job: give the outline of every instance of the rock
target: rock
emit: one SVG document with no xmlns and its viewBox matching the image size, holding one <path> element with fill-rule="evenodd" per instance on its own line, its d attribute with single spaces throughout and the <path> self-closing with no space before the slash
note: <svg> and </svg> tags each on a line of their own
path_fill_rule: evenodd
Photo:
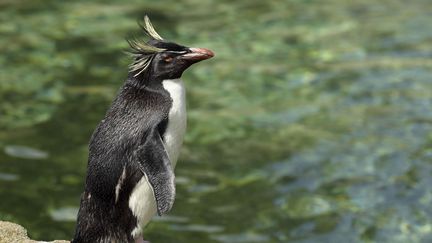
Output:
<svg viewBox="0 0 432 243">
<path fill-rule="evenodd" d="M 27 230 L 23 227 L 20 225 L 13 223 L 4 221 L 0 221 L 0 243 L 30 243 L 45 242 L 43 241 L 35 241 L 30 239 L 27 235 Z M 52 243 L 69 243 L 69 241 L 59 240 L 54 240 L 56 241 L 52 241 Z"/>
</svg>

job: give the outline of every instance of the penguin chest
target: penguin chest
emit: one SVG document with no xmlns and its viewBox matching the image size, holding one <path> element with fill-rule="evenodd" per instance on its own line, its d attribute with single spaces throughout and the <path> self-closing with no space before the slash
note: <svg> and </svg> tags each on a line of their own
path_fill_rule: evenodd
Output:
<svg viewBox="0 0 432 243">
<path fill-rule="evenodd" d="M 173 168 L 175 167 L 181 148 L 186 128 L 186 116 L 185 89 L 182 80 L 178 79 L 172 80 L 165 80 L 162 82 L 164 89 L 168 91 L 172 100 L 172 105 L 169 112 L 167 126 L 163 138 L 164 144 Z M 144 175 L 142 179 L 136 185 L 129 199 L 129 207 L 137 218 L 137 227 L 132 231 L 132 235 L 135 239 L 140 236 L 144 227 L 157 212 L 155 199 L 152 186 L 150 184 L 146 175 Z"/>
<path fill-rule="evenodd" d="M 172 105 L 169 112 L 168 119 L 167 127 L 163 136 L 164 141 L 166 150 L 173 167 L 174 168 L 176 164 L 181 148 L 186 129 L 186 111 L 185 88 L 182 79 L 173 79 L 171 80 L 165 80 L 162 82 L 164 89 L 168 91 L 171 97 L 172 101 Z"/>
</svg>

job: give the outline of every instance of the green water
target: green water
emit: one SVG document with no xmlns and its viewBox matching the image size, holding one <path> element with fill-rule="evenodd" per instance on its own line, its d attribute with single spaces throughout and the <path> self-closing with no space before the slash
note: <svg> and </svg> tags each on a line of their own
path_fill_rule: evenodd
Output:
<svg viewBox="0 0 432 243">
<path fill-rule="evenodd" d="M 430 0 L 394 1 L 357 0 L 227 1 L 194 0 L 178 1 L 22 1 L 0 0 L 0 219 L 16 222 L 26 227 L 31 237 L 42 240 L 69 239 L 73 236 L 74 221 L 85 174 L 87 155 L 87 143 L 94 128 L 100 120 L 126 75 L 129 59 L 121 52 L 128 46 L 123 38 L 137 34 L 136 20 L 148 13 L 161 36 L 185 45 L 210 48 L 217 56 L 193 67 L 183 77 L 188 87 L 188 129 L 184 147 L 177 168 L 177 198 L 173 209 L 168 216 L 156 219 L 146 228 L 145 238 L 154 242 L 224 242 L 228 243 L 271 242 L 380 242 L 399 243 L 432 242 L 432 5 Z"/>
</svg>

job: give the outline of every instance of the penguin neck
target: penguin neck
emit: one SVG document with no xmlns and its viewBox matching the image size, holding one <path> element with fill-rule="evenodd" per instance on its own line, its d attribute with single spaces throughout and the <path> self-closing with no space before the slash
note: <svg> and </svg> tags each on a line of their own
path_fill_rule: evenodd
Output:
<svg viewBox="0 0 432 243">
<path fill-rule="evenodd" d="M 153 74 L 150 70 L 146 70 L 138 75 L 132 72 L 129 73 L 126 82 L 127 85 L 135 87 L 139 89 L 145 88 L 156 89 L 161 89 L 162 87 L 162 79 L 154 75 Z"/>
<path fill-rule="evenodd" d="M 141 73 L 137 74 L 134 72 L 130 72 L 128 73 L 128 77 L 126 81 L 126 84 L 139 88 L 145 88 L 145 87 L 153 89 L 159 89 L 163 87 L 162 83 L 165 81 L 173 81 L 177 83 L 178 83 L 179 80 L 181 83 L 181 73 L 179 76 L 177 75 L 167 78 L 163 78 L 159 76 L 154 74 L 154 72 L 150 69 L 148 69 Z"/>
</svg>

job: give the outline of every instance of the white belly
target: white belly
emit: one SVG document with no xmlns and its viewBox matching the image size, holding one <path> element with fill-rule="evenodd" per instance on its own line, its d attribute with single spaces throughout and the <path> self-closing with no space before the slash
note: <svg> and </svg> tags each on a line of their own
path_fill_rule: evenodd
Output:
<svg viewBox="0 0 432 243">
<path fill-rule="evenodd" d="M 167 127 L 163 137 L 165 143 L 165 147 L 168 153 L 171 162 L 174 169 L 176 164 L 181 148 L 183 142 L 183 138 L 186 130 L 186 109 L 185 90 L 183 82 L 181 79 L 174 79 L 172 80 L 164 80 L 162 83 L 164 88 L 169 92 L 173 102 L 169 114 Z"/>
<path fill-rule="evenodd" d="M 165 148 L 167 152 L 173 168 L 174 170 L 180 152 L 186 128 L 186 114 L 185 89 L 182 80 L 178 79 L 172 80 L 164 80 L 162 83 L 164 88 L 170 93 L 173 102 L 169 113 L 168 122 L 163 138 L 165 144 Z M 129 207 L 136 218 L 137 216 L 137 222 L 138 226 L 133 230 L 132 235 L 135 239 L 142 235 L 142 231 L 144 227 L 156 213 L 156 203 L 153 191 L 149 182 L 145 175 L 138 183 L 134 189 L 129 199 Z"/>
<path fill-rule="evenodd" d="M 137 227 L 132 231 L 132 235 L 135 239 L 141 237 L 144 227 L 151 219 L 157 212 L 155 199 L 154 194 L 146 175 L 144 175 L 140 181 L 136 185 L 129 199 L 129 207 L 134 215 L 137 219 Z"/>
</svg>

